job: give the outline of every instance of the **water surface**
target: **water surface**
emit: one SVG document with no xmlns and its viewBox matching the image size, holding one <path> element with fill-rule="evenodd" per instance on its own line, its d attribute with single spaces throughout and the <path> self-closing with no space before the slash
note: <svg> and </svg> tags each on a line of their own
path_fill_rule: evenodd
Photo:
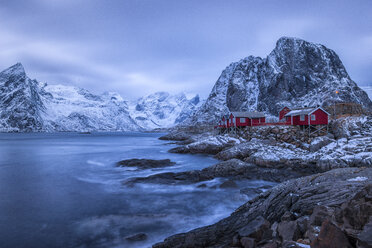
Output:
<svg viewBox="0 0 372 248">
<path fill-rule="evenodd" d="M 227 190 L 206 188 L 196 188 L 197 184 L 181 186 L 148 184 L 140 184 L 130 188 L 121 183 L 131 177 L 144 176 L 167 171 L 183 171 L 203 168 L 218 162 L 210 156 L 167 153 L 175 145 L 157 139 L 162 134 L 144 133 L 98 133 L 88 134 L 66 133 L 44 134 L 39 133 L 23 134 L 2 134 L 0 136 L 0 247 L 148 247 L 170 235 L 213 223 L 227 216 L 235 209 L 246 201 L 247 197 L 239 193 L 238 189 Z M 137 170 L 114 167 L 117 161 L 131 158 L 170 159 L 178 164 L 174 166 L 160 169 Z M 149 236 L 146 241 L 130 243 L 124 238 L 137 233 L 145 233 Z M 243 184 L 253 187 L 271 183 L 259 181 L 250 181 Z M 220 184 L 221 180 L 217 179 L 207 182 L 208 187 Z"/>
</svg>

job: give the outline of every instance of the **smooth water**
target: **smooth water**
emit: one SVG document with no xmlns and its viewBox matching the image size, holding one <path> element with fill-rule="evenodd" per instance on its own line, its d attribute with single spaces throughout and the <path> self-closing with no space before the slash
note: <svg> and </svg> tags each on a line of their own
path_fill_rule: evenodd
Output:
<svg viewBox="0 0 372 248">
<path fill-rule="evenodd" d="M 177 154 L 167 153 L 176 145 L 157 139 L 162 134 L 142 133 L 97 133 L 89 134 L 63 133 L 49 134 L 33 133 L 31 134 L 0 134 L 0 247 L 148 247 L 170 235 L 213 223 L 227 216 L 240 205 L 247 201 L 247 197 L 239 193 L 239 189 L 226 189 L 196 188 L 198 184 L 181 186 L 148 184 L 140 184 L 133 187 L 126 186 L 121 183 L 131 177 L 143 176 L 170 171 L 183 171 L 203 168 L 218 162 L 210 156 Z M 174 166 L 160 169 L 144 170 L 135 170 L 115 167 L 115 163 L 121 160 L 131 158 L 170 159 L 178 164 Z M 130 243 L 124 238 L 137 233 L 146 233 L 149 238 L 144 241 Z M 270 183 L 259 181 L 251 181 L 244 184 L 253 187 Z M 210 186 L 219 184 L 221 180 L 213 180 L 206 183 Z"/>
</svg>

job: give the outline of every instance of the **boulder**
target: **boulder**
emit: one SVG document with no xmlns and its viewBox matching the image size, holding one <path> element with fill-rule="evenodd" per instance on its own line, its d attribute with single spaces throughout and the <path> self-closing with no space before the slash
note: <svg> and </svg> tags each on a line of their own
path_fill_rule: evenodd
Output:
<svg viewBox="0 0 372 248">
<path fill-rule="evenodd" d="M 301 233 L 296 221 L 283 221 L 279 223 L 278 227 L 278 231 L 279 235 L 282 239 L 283 240 L 292 241 L 296 241 L 301 235 Z"/>
<path fill-rule="evenodd" d="M 144 233 L 139 233 L 125 238 L 127 241 L 134 242 L 147 240 L 147 235 Z"/>
<path fill-rule="evenodd" d="M 335 141 L 326 136 L 319 136 L 321 137 L 317 137 L 311 141 L 309 148 L 310 152 L 315 152 L 322 148 L 323 147 Z"/>
<path fill-rule="evenodd" d="M 357 239 L 357 247 L 364 248 L 372 248 L 372 216 L 371 218 L 370 216 L 369 221 L 364 227 L 361 233 L 358 235 Z"/>
<path fill-rule="evenodd" d="M 224 182 L 218 187 L 223 188 L 238 188 L 238 185 L 232 180 L 228 180 Z"/>
<path fill-rule="evenodd" d="M 329 220 L 325 220 L 322 224 L 320 232 L 317 238 L 311 243 L 311 247 L 314 248 L 351 248 L 353 247 L 350 243 L 346 234 Z"/>
<path fill-rule="evenodd" d="M 240 239 L 241 246 L 244 248 L 254 248 L 255 246 L 255 242 L 253 238 L 243 237 L 244 238 Z"/>
<path fill-rule="evenodd" d="M 177 164 L 168 159 L 159 160 L 145 159 L 127 159 L 129 160 L 124 160 L 117 162 L 116 166 L 119 167 L 136 167 L 142 169 L 158 168 L 170 166 Z"/>
</svg>

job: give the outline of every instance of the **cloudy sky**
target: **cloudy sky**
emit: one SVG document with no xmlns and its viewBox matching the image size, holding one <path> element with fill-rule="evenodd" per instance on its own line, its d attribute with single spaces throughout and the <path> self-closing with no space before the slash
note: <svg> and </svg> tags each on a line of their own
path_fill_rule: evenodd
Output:
<svg viewBox="0 0 372 248">
<path fill-rule="evenodd" d="M 83 87 L 97 93 L 105 91 L 118 91 L 124 98 L 131 99 L 157 91 L 199 93 L 205 98 L 223 69 L 231 63 L 249 55 L 254 55 L 264 57 L 274 48 L 276 40 L 282 36 L 294 36 L 325 45 L 338 53 L 352 78 L 360 85 L 372 85 L 372 1 L 348 0 L 322 1 L 232 0 L 226 1 L 190 0 L 21 0 L 0 0 L 0 71 L 17 62 L 22 63 L 30 77 L 53 84 L 59 83 Z"/>
</svg>

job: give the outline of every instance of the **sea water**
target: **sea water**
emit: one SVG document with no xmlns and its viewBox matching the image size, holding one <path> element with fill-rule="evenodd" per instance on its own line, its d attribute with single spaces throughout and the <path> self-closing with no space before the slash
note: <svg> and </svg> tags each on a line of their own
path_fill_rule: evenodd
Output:
<svg viewBox="0 0 372 248">
<path fill-rule="evenodd" d="M 163 134 L 151 133 L 95 133 L 89 134 L 67 133 L 2 133 L 0 137 L 0 247 L 148 247 L 171 235 L 214 223 L 223 218 L 228 216 L 239 206 L 248 200 L 249 196 L 240 194 L 239 189 L 221 189 L 217 187 L 223 179 L 216 179 L 206 182 L 207 188 L 197 188 L 198 184 L 182 185 L 137 184 L 131 188 L 122 183 L 133 177 L 141 177 L 164 172 L 178 172 L 205 168 L 218 162 L 214 157 L 204 155 L 174 154 L 166 152 L 177 145 L 157 139 Z M 119 161 L 132 158 L 161 159 L 171 159 L 176 165 L 159 169 L 136 170 L 136 168 L 119 168 L 114 165 Z M 125 238 L 139 233 L 144 233 L 148 236 L 145 241 L 129 242 Z M 256 187 L 271 183 L 260 181 L 247 181 L 244 186 Z"/>
</svg>

